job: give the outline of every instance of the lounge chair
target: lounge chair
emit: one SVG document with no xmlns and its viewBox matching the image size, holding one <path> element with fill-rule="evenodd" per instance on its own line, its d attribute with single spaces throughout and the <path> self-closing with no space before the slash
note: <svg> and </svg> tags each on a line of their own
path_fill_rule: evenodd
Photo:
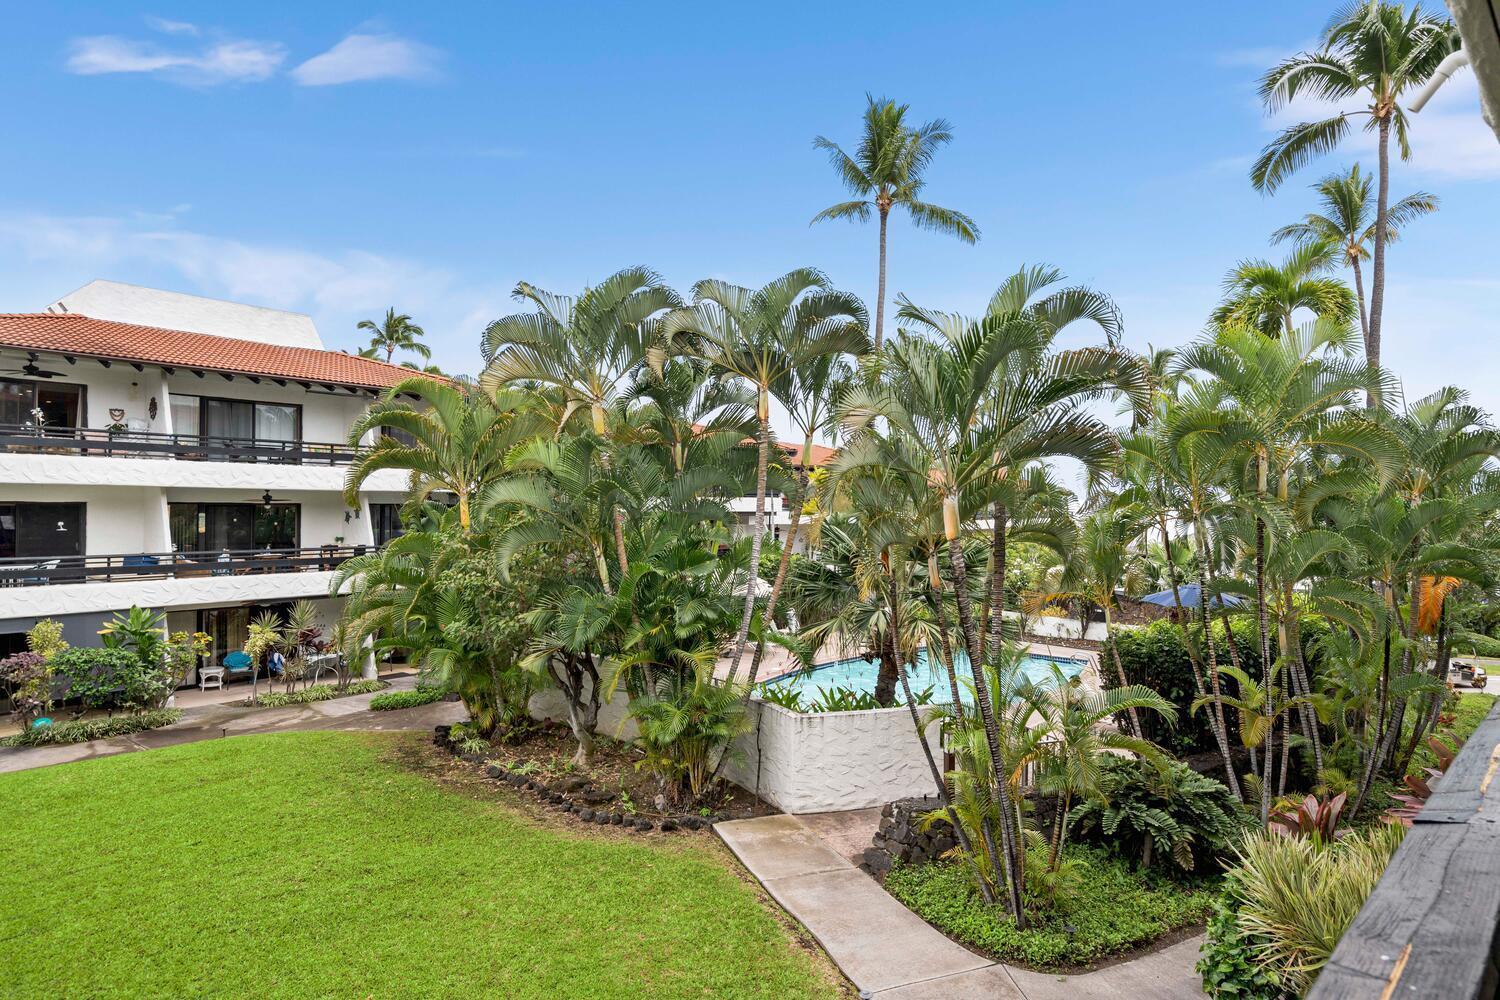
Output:
<svg viewBox="0 0 1500 1000">
<path fill-rule="evenodd" d="M 242 650 L 236 650 L 225 655 L 222 660 L 222 665 L 231 680 L 239 676 L 250 674 L 254 664 L 250 655 Z"/>
</svg>

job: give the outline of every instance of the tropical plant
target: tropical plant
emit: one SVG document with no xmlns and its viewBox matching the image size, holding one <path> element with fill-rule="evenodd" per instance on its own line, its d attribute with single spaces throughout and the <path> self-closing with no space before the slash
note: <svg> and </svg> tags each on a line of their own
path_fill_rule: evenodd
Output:
<svg viewBox="0 0 1500 1000">
<path fill-rule="evenodd" d="M 1299 244 L 1280 266 L 1261 259 L 1248 259 L 1237 264 L 1224 279 L 1225 302 L 1211 314 L 1217 324 L 1250 326 L 1273 338 L 1294 330 L 1294 313 L 1300 309 L 1308 310 L 1315 317 L 1326 317 L 1341 323 L 1351 323 L 1358 307 L 1354 295 L 1343 282 L 1326 274 L 1337 258 L 1340 249 L 1331 242 L 1310 241 Z"/>
<path fill-rule="evenodd" d="M 738 754 L 733 741 L 751 727 L 741 694 L 734 686 L 715 684 L 707 670 L 682 683 L 672 683 L 663 692 L 632 700 L 628 711 L 639 730 L 639 741 L 645 753 L 644 764 L 658 775 L 670 801 L 698 804 L 710 790 L 712 773 L 723 754 Z"/>
<path fill-rule="evenodd" d="M 883 325 L 886 285 L 887 227 L 892 208 L 903 208 L 918 227 L 953 236 L 971 245 L 979 240 L 979 227 L 964 213 L 925 202 L 921 196 L 926 183 L 924 175 L 938 149 L 952 140 L 952 127 L 945 119 L 935 119 L 914 128 L 905 124 L 909 106 L 868 95 L 861 140 L 852 156 L 830 139 L 818 136 L 813 147 L 827 151 L 831 163 L 846 188 L 857 198 L 828 207 L 813 217 L 812 225 L 825 220 L 869 221 L 872 206 L 879 219 L 879 262 L 874 347 L 878 353 L 884 345 Z"/>
<path fill-rule="evenodd" d="M 1303 221 L 1282 227 L 1273 233 L 1272 242 L 1292 241 L 1299 249 L 1321 244 L 1336 248 L 1343 264 L 1352 269 L 1362 335 L 1369 338 L 1369 317 L 1362 266 L 1370 257 L 1374 234 L 1374 219 L 1377 209 L 1372 200 L 1371 179 L 1356 163 L 1347 174 L 1330 174 L 1313 186 L 1318 193 L 1321 211 L 1305 214 Z M 1417 192 L 1401 199 L 1389 207 L 1384 238 L 1386 244 L 1397 240 L 1408 223 L 1437 209 L 1438 197 L 1425 192 Z"/>
<path fill-rule="evenodd" d="M 1372 271 L 1365 358 L 1372 367 L 1380 366 L 1386 266 L 1385 252 L 1390 220 L 1389 193 L 1389 142 L 1394 130 L 1402 160 L 1410 158 L 1409 119 L 1400 102 L 1403 95 L 1423 85 L 1458 42 L 1452 24 L 1446 17 L 1382 0 L 1361 0 L 1343 7 L 1324 29 L 1319 50 L 1290 56 L 1264 75 L 1259 92 L 1268 110 L 1278 111 L 1301 96 L 1333 107 L 1358 100 L 1364 107 L 1339 109 L 1327 117 L 1290 126 L 1267 145 L 1251 169 L 1251 179 L 1258 190 L 1273 191 L 1302 165 L 1345 142 L 1355 121 L 1364 118 L 1366 130 L 1375 131 L 1377 152 L 1377 188 L 1372 251 Z"/>
<path fill-rule="evenodd" d="M 368 319 L 357 322 L 357 329 L 371 332 L 371 339 L 368 348 L 360 353 L 378 357 L 380 352 L 384 352 L 386 362 L 391 364 L 395 351 L 400 350 L 409 351 L 425 359 L 431 359 L 431 350 L 420 341 L 426 332 L 406 314 L 396 314 L 394 308 L 389 308 L 383 321 L 378 322 Z"/>
</svg>

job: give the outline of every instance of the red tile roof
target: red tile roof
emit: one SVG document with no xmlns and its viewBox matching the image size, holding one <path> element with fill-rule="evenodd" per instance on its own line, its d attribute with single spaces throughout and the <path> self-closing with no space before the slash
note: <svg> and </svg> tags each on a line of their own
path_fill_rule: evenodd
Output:
<svg viewBox="0 0 1500 1000">
<path fill-rule="evenodd" d="M 803 450 L 802 445 L 781 443 L 780 446 L 794 463 L 811 467 L 820 467 L 829 463 L 836 453 L 836 449 L 816 444 L 812 446 L 810 453 L 810 461 L 804 463 L 802 454 Z"/>
<path fill-rule="evenodd" d="M 0 314 L 0 347 L 103 359 L 374 389 L 386 389 L 417 373 L 412 369 L 335 351 L 266 344 L 253 341 L 102 320 L 78 314 L 33 313 L 29 314 Z"/>
</svg>

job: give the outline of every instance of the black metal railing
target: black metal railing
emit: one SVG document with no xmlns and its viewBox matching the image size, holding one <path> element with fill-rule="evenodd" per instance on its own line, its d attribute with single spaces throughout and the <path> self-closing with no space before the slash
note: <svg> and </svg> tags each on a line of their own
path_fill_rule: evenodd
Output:
<svg viewBox="0 0 1500 1000">
<path fill-rule="evenodd" d="M 40 428 L 26 424 L 0 424 L 0 450 L 15 453 L 48 453 L 96 456 L 260 463 L 332 465 L 351 463 L 359 450 L 346 444 L 189 434 L 171 434 L 147 431 L 45 426 Z"/>
<path fill-rule="evenodd" d="M 0 587 L 37 586 L 144 579 L 181 578 L 205 578 L 259 574 L 314 572 L 332 570 L 348 559 L 371 550 L 368 546 L 326 545 L 312 548 L 281 548 L 163 553 L 138 553 L 78 556 L 0 558 Z"/>
</svg>

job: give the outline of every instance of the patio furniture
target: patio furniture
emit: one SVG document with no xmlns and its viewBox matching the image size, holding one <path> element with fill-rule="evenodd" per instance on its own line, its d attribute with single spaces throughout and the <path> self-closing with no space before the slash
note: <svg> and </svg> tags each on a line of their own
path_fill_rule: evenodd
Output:
<svg viewBox="0 0 1500 1000">
<path fill-rule="evenodd" d="M 200 690 L 206 690 L 212 687 L 222 690 L 225 671 L 224 666 L 214 666 L 201 666 L 198 671 L 198 679 Z"/>
<path fill-rule="evenodd" d="M 253 661 L 249 654 L 241 650 L 236 650 L 225 655 L 222 660 L 222 665 L 232 680 L 236 676 L 250 673 L 253 666 Z"/>
<path fill-rule="evenodd" d="M 32 577 L 22 577 L 19 582 L 24 585 L 45 585 L 51 582 L 51 571 L 58 569 L 60 565 L 60 559 L 49 559 L 24 568 L 30 570 L 41 571 L 47 575 Z"/>
</svg>

